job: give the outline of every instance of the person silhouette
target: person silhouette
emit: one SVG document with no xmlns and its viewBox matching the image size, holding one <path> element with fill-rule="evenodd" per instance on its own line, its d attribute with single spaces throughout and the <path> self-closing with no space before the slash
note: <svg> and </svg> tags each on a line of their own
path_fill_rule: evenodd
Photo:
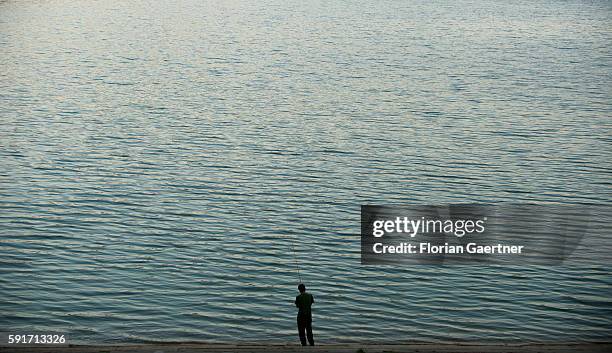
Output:
<svg viewBox="0 0 612 353">
<path fill-rule="evenodd" d="M 308 341 L 311 346 L 314 346 L 314 341 L 312 329 L 312 316 L 311 307 L 314 302 L 314 298 L 311 294 L 306 292 L 306 288 L 305 285 L 300 283 L 298 286 L 298 289 L 300 293 L 295 300 L 295 304 L 298 309 L 297 321 L 298 331 L 300 339 L 302 346 L 306 346 L 306 336 L 307 334 Z"/>
</svg>

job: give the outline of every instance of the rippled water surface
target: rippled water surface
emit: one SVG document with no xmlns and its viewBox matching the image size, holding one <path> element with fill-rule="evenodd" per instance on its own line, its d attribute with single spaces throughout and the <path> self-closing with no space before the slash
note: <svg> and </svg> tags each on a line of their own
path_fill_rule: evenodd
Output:
<svg viewBox="0 0 612 353">
<path fill-rule="evenodd" d="M 364 204 L 442 204 L 452 202 L 536 202 L 609 204 L 611 198 L 612 4 L 606 1 L 132 1 L 0 1 L 0 331 L 27 329 L 68 332 L 72 341 L 95 343 L 151 340 L 262 341 L 296 341 L 293 300 L 297 276 L 290 245 L 293 240 L 302 277 L 315 296 L 315 334 L 320 342 L 369 341 L 552 341 L 609 340 L 612 335 L 612 280 L 609 263 L 553 267 L 372 267 L 359 265 L 359 205 Z M 610 238 L 609 229 L 602 232 L 602 245 Z"/>
</svg>

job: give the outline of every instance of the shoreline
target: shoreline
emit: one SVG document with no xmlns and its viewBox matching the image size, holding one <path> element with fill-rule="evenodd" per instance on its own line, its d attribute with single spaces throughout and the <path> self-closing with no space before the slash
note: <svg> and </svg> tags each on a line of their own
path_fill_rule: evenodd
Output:
<svg viewBox="0 0 612 353">
<path fill-rule="evenodd" d="M 541 343 L 507 344 L 500 343 L 492 344 L 465 343 L 447 344 L 428 343 L 402 344 L 327 344 L 303 347 L 295 344 L 248 344 L 178 343 L 131 344 L 121 345 L 90 345 L 36 346 L 0 346 L 0 352 L 10 352 L 23 353 L 27 352 L 54 353 L 66 352 L 73 353 L 176 353 L 193 353 L 197 352 L 212 353 L 230 352 L 251 353 L 260 353 L 269 352 L 273 353 L 290 352 L 346 353 L 443 353 L 460 352 L 497 353 L 524 352 L 528 353 L 567 352 L 612 352 L 612 341 L 603 343 Z"/>
</svg>

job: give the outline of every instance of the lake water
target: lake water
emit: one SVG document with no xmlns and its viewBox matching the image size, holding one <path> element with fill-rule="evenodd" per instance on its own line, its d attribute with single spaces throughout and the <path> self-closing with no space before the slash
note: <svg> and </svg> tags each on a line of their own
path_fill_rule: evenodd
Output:
<svg viewBox="0 0 612 353">
<path fill-rule="evenodd" d="M 138 342 L 142 341 L 297 342 L 293 301 L 298 280 L 291 246 L 293 242 L 301 276 L 315 297 L 315 335 L 318 342 L 421 341 L 600 341 L 612 338 L 612 277 L 609 263 L 546 267 L 524 266 L 360 266 L 359 213 L 361 204 L 419 204 L 523 202 L 567 204 L 611 204 L 612 4 L 608 1 L 158 1 L 65 1 L 0 1 L 0 331 L 65 331 L 73 343 Z M 602 245 L 610 239 L 609 229 L 603 231 Z"/>
</svg>

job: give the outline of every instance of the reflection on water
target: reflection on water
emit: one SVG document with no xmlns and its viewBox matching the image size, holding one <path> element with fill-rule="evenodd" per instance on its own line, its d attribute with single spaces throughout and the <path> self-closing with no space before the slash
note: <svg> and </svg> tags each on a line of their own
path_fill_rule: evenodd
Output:
<svg viewBox="0 0 612 353">
<path fill-rule="evenodd" d="M 582 2 L 396 1 L 311 2 L 261 1 L 98 2 L 58 1 L 0 3 L 0 152 L 2 156 L 0 214 L 0 328 L 66 331 L 75 341 L 92 343 L 147 340 L 296 341 L 293 300 L 297 280 L 290 245 L 294 240 L 302 276 L 316 297 L 314 328 L 321 342 L 364 341 L 549 340 L 609 340 L 612 314 L 610 264 L 562 267 L 371 267 L 359 265 L 359 205 L 364 204 L 436 204 L 478 202 L 548 202 L 564 204 L 610 203 L 610 64 L 610 7 L 607 1 Z"/>
</svg>

